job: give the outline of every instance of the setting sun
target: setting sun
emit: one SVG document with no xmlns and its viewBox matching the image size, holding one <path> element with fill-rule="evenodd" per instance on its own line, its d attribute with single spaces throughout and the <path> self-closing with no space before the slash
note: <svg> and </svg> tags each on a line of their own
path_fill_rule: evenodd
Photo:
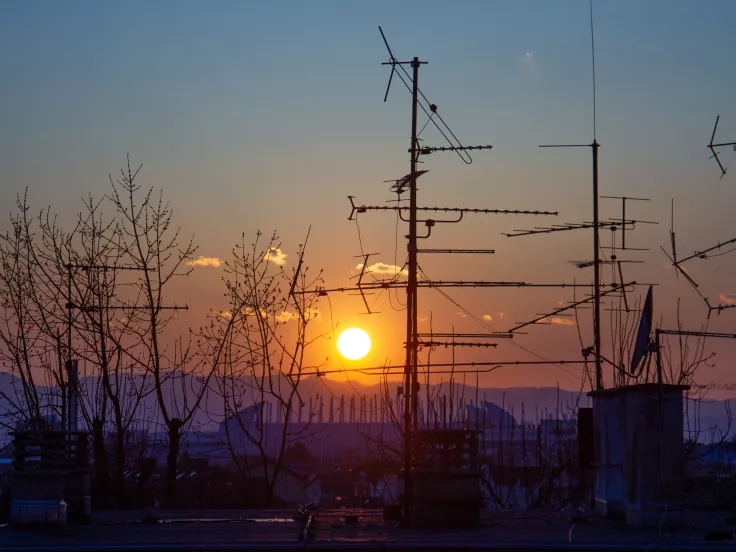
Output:
<svg viewBox="0 0 736 552">
<path fill-rule="evenodd" d="M 337 348 L 341 355 L 350 360 L 358 360 L 364 357 L 371 349 L 371 340 L 368 334 L 363 330 L 359 328 L 348 328 L 341 333 L 337 341 Z"/>
</svg>

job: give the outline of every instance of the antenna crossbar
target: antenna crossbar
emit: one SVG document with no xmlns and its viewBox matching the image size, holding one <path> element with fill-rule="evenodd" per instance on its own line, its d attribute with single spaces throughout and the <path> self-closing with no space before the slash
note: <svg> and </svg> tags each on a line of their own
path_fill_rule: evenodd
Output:
<svg viewBox="0 0 736 552">
<path fill-rule="evenodd" d="M 417 252 L 421 254 L 495 254 L 495 250 L 489 249 L 418 249 Z"/>
<path fill-rule="evenodd" d="M 561 225 L 557 225 L 548 227 L 538 227 L 531 229 L 527 229 L 513 230 L 512 233 L 503 233 L 501 234 L 507 237 L 517 237 L 529 235 L 543 234 L 575 230 L 595 228 L 595 224 L 585 222 L 587 223 L 573 223 Z M 611 221 L 609 222 L 600 222 L 597 224 L 598 228 L 609 228 L 621 226 L 633 221 Z"/>
<path fill-rule="evenodd" d="M 519 281 L 469 281 L 421 280 L 417 282 L 417 287 L 428 288 L 494 288 L 505 287 L 528 288 L 589 288 L 593 284 L 563 283 L 534 283 Z M 294 295 L 315 294 L 325 296 L 330 293 L 343 292 L 358 292 L 368 290 L 377 290 L 399 288 L 405 288 L 408 284 L 395 280 L 386 280 L 362 284 L 361 286 L 328 288 L 319 287 L 309 290 L 294 291 Z M 610 284 L 600 283 L 600 287 L 619 287 L 621 284 L 614 283 Z M 638 284 L 636 282 L 632 282 L 626 286 Z"/>
<path fill-rule="evenodd" d="M 621 290 L 628 286 L 637 284 L 635 282 L 629 282 L 631 283 L 620 285 L 613 285 L 611 289 L 602 292 L 597 296 L 595 295 L 590 297 L 567 305 L 548 313 L 542 315 L 530 321 L 518 325 L 510 329 L 508 333 L 512 333 L 518 330 L 531 325 L 536 324 L 552 316 L 555 316 L 581 305 L 588 303 L 596 299 L 596 297 L 604 296 Z"/>
<path fill-rule="evenodd" d="M 480 348 L 494 348 L 499 345 L 496 343 L 474 342 L 452 341 L 421 341 L 417 344 L 421 347 L 446 347 L 444 348 L 453 347 L 467 347 L 471 348 L 475 347 Z"/>
<path fill-rule="evenodd" d="M 416 211 L 429 212 L 452 213 L 460 213 L 461 215 L 467 213 L 478 214 L 522 215 L 553 216 L 558 216 L 559 211 L 528 210 L 506 209 L 489 209 L 469 208 L 447 207 L 415 207 Z M 351 203 L 351 213 L 347 220 L 354 220 L 354 215 L 371 211 L 393 211 L 406 212 L 410 211 L 410 207 L 406 206 L 374 205 L 356 205 L 353 200 L 355 196 L 347 196 Z"/>
<path fill-rule="evenodd" d="M 491 145 L 479 145 L 475 146 L 457 146 L 435 147 L 422 147 L 418 149 L 418 153 L 422 155 L 426 155 L 430 154 L 434 152 L 451 151 L 462 151 L 485 150 L 489 150 L 494 147 Z"/>
<path fill-rule="evenodd" d="M 451 368 L 455 369 L 459 367 L 489 367 L 498 368 L 506 366 L 556 365 L 562 366 L 567 365 L 583 365 L 588 362 L 584 360 L 563 360 L 555 361 L 551 360 L 529 361 L 518 361 L 479 362 L 433 363 L 423 368 L 429 368 L 431 373 L 438 373 L 431 368 Z M 342 368 L 331 370 L 317 370 L 314 372 L 306 372 L 299 375 L 303 376 L 346 373 L 360 373 L 367 374 L 382 375 L 386 372 L 405 369 L 405 365 L 387 365 L 362 368 Z M 455 373 L 462 372 L 461 370 L 454 370 Z"/>
<path fill-rule="evenodd" d="M 459 338 L 488 339 L 510 339 L 514 337 L 512 333 L 505 332 L 485 333 L 418 333 L 416 337 L 423 338 Z"/>
<path fill-rule="evenodd" d="M 731 244 L 736 243 L 736 238 L 734 238 L 724 242 L 720 242 L 716 245 L 706 249 L 700 251 L 696 251 L 688 257 L 679 260 L 676 264 L 681 264 L 687 261 L 697 257 L 703 259 L 707 259 L 707 253 L 717 250 L 723 247 Z"/>
</svg>

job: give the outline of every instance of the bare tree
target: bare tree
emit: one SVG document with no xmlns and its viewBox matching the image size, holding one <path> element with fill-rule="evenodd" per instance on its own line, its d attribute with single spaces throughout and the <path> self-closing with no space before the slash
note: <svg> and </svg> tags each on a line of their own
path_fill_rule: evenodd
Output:
<svg viewBox="0 0 736 552">
<path fill-rule="evenodd" d="M 13 428 L 20 423 L 33 427 L 44 427 L 46 414 L 55 414 L 64 417 L 66 381 L 63 374 L 58 328 L 54 328 L 57 339 L 50 342 L 47 334 L 42 331 L 46 321 L 46 312 L 37 299 L 43 292 L 35 261 L 35 246 L 27 198 L 23 196 L 17 199 L 17 212 L 10 215 L 11 229 L 0 236 L 0 307 L 2 311 L 2 322 L 0 326 L 0 358 L 5 369 L 14 377 L 12 394 L 3 393 L 1 399 L 8 405 L 1 424 Z M 60 395 L 54 394 L 54 389 L 59 391 Z"/>
<path fill-rule="evenodd" d="M 312 363 L 308 353 L 311 344 L 325 336 L 325 332 L 313 334 L 311 330 L 313 322 L 319 315 L 317 294 L 303 293 L 321 282 L 321 272 L 313 277 L 302 263 L 304 248 L 300 245 L 298 265 L 289 276 L 284 269 L 277 237 L 273 235 L 264 245 L 259 231 L 254 242 L 248 246 L 244 236 L 232 252 L 232 259 L 226 263 L 225 283 L 229 305 L 227 310 L 213 313 L 210 325 L 202 330 L 201 352 L 218 371 L 217 385 L 223 408 L 225 440 L 235 465 L 246 477 L 256 477 L 265 481 L 265 499 L 268 504 L 275 498 L 275 486 L 284 467 L 284 455 L 290 444 L 304 436 L 316 414 L 317 406 L 304 417 L 296 414 L 307 404 L 299 390 L 306 372 L 318 371 L 324 362 Z M 253 466 L 247 451 L 254 451 L 258 462 Z"/>
<path fill-rule="evenodd" d="M 74 333 L 67 338 L 73 345 L 74 356 L 82 362 L 84 383 L 78 390 L 83 419 L 93 435 L 95 464 L 99 494 L 105 496 L 109 482 L 120 507 L 127 503 L 124 478 L 126 467 L 127 433 L 139 421 L 141 403 L 153 387 L 147 373 L 136 369 L 136 365 L 127 358 L 136 342 L 133 328 L 138 322 L 140 311 L 129 307 L 126 292 L 136 281 L 130 277 L 137 267 L 129 266 L 122 232 L 117 220 L 105 217 L 103 208 L 107 200 L 96 201 L 88 197 L 72 231 L 66 235 L 48 217 L 40 221 L 44 247 L 42 256 L 60 277 L 66 271 L 67 289 L 67 308 L 73 309 L 68 318 L 74 324 L 66 330 Z M 113 459 L 111 483 L 107 479 L 109 451 Z M 106 448 L 108 429 L 113 435 L 112 451 Z M 58 275 L 50 281 L 59 281 Z"/>
<path fill-rule="evenodd" d="M 198 363 L 193 355 L 191 332 L 181 336 L 164 336 L 165 331 L 183 307 L 166 303 L 172 283 L 190 274 L 191 268 L 186 265 L 197 251 L 192 238 L 182 241 L 180 228 L 174 227 L 173 212 L 161 193 L 155 195 L 153 188 L 144 189 L 137 181 L 141 166 L 133 169 L 129 156 L 127 166 L 116 180 L 110 177 L 111 191 L 109 198 L 118 213 L 121 244 L 124 253 L 121 257 L 128 266 L 135 267 L 140 273 L 133 286 L 134 290 L 124 312 L 127 319 L 137 321 L 129 328 L 135 335 L 134 347 L 122 349 L 129 361 L 152 377 L 159 411 L 168 436 L 168 448 L 166 482 L 166 504 L 175 504 L 177 467 L 181 440 L 206 394 L 213 368 Z M 177 402 L 176 391 L 182 392 L 182 400 Z"/>
</svg>

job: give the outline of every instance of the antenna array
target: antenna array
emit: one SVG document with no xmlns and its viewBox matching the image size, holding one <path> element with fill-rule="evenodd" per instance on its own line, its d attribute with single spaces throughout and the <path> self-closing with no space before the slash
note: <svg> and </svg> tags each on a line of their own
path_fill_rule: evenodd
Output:
<svg viewBox="0 0 736 552">
<path fill-rule="evenodd" d="M 728 146 L 732 146 L 735 152 L 736 150 L 736 142 L 714 143 L 717 128 L 720 117 L 718 114 L 716 120 L 711 138 L 709 143 L 707 147 L 712 153 L 711 159 L 715 159 L 721 171 L 721 179 L 725 176 L 727 172 L 727 168 L 723 166 L 718 156 L 719 156 L 720 152 L 717 152 L 715 148 Z"/>
</svg>

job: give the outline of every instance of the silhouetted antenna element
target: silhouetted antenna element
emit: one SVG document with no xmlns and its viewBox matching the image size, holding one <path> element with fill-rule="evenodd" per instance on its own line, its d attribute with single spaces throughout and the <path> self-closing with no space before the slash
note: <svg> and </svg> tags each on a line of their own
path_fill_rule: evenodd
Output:
<svg viewBox="0 0 736 552">
<path fill-rule="evenodd" d="M 432 123 L 449 145 L 441 148 L 417 148 L 417 155 L 431 153 L 435 151 L 453 151 L 467 164 L 471 164 L 473 160 L 468 151 L 472 150 L 491 149 L 491 145 L 477 146 L 464 146 L 447 124 L 439 113 L 437 105 L 430 102 L 424 93 L 417 86 L 417 104 L 428 118 L 428 123 Z M 387 99 L 394 74 L 400 79 L 410 93 L 413 93 L 413 77 L 403 65 L 411 65 L 414 61 L 399 61 L 393 54 L 382 28 L 378 27 L 389 55 L 389 61 L 382 64 L 392 66 L 386 91 L 384 97 L 384 103 Z M 429 63 L 416 61 L 421 64 Z"/>
<path fill-rule="evenodd" d="M 736 152 L 736 142 L 714 143 L 715 136 L 720 116 L 718 115 L 716 120 L 710 142 L 707 147 L 709 148 L 712 154 L 711 159 L 715 159 L 722 173 L 721 175 L 721 179 L 727 174 L 727 170 L 722 164 L 718 156 L 720 152 L 716 152 L 715 148 L 719 147 L 728 146 L 732 146 Z"/>
</svg>

